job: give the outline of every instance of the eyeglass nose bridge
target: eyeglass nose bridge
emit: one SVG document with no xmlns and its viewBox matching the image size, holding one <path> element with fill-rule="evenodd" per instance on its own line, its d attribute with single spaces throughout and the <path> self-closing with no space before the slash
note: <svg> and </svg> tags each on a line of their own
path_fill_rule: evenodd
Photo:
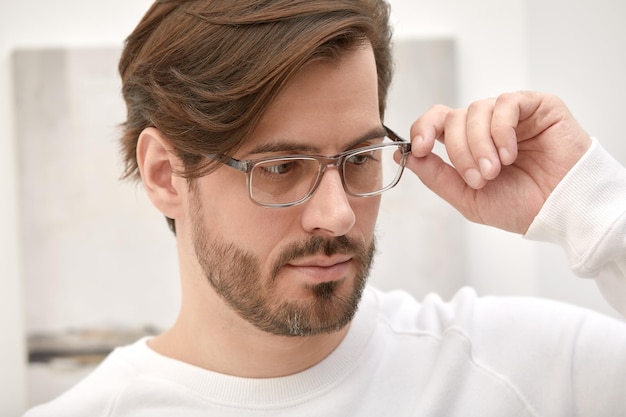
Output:
<svg viewBox="0 0 626 417">
<path fill-rule="evenodd" d="M 337 168 L 342 184 L 345 193 L 350 194 L 345 180 L 343 166 L 344 161 L 349 155 L 339 155 L 332 157 L 318 157 L 314 158 L 318 161 L 318 173 L 316 178 L 312 185 L 310 190 L 305 199 L 308 199 L 313 196 L 320 184 L 322 180 L 327 168 Z"/>
</svg>

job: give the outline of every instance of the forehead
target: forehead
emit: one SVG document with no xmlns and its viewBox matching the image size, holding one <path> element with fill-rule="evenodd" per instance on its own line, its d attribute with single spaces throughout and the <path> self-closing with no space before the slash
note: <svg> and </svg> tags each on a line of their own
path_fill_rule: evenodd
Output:
<svg viewBox="0 0 626 417">
<path fill-rule="evenodd" d="M 374 130 L 381 130 L 382 124 L 379 113 L 378 96 L 378 83 L 375 59 L 371 47 L 364 46 L 349 53 L 332 62 L 320 61 L 311 63 L 293 77 L 270 105 L 255 129 L 242 147 L 241 152 L 248 153 L 258 147 L 278 145 L 282 143 L 305 147 L 314 153 L 340 152 L 344 147 Z"/>
</svg>

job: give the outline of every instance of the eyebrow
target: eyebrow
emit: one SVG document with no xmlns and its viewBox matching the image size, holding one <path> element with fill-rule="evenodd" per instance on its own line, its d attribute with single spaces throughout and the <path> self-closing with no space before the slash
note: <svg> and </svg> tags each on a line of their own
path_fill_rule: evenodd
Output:
<svg viewBox="0 0 626 417">
<path fill-rule="evenodd" d="M 251 155 L 265 153 L 291 152 L 310 153 L 320 153 L 319 148 L 315 147 L 316 146 L 296 142 L 291 140 L 281 140 L 271 143 L 260 144 L 249 151 L 246 155 Z M 369 140 L 383 137 L 387 135 L 386 129 L 382 125 L 379 127 L 371 130 L 348 144 L 345 150 L 347 150 L 357 146 L 360 144 Z"/>
</svg>

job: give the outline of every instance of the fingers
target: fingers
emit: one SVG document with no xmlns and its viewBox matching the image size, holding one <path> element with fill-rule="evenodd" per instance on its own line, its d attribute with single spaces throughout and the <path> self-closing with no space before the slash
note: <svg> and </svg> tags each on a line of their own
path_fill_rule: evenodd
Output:
<svg viewBox="0 0 626 417">
<path fill-rule="evenodd" d="M 542 98 L 538 93 L 526 92 L 519 92 L 517 93 L 509 93 L 500 95 L 496 101 L 493 114 L 491 132 L 494 142 L 498 143 L 499 156 L 503 165 L 509 165 L 513 163 L 517 157 L 518 128 L 521 121 L 527 118 L 534 113 L 542 102 Z M 545 129 L 545 126 L 540 129 Z"/>
<path fill-rule="evenodd" d="M 522 113 L 532 112 L 540 100 L 531 93 L 513 93 L 500 96 L 496 99 L 487 99 L 474 102 L 466 109 L 453 109 L 443 106 L 434 106 L 414 123 L 411 130 L 413 156 L 423 157 L 432 152 L 435 140 L 443 141 L 450 161 L 467 185 L 475 189 L 480 189 L 500 174 L 503 165 L 510 165 L 516 160 L 518 151 L 516 131 Z"/>
<path fill-rule="evenodd" d="M 434 146 L 435 140 L 441 140 L 443 135 L 446 119 L 451 109 L 442 105 L 436 105 L 414 123 L 411 128 L 412 148 L 412 154 L 417 157 L 424 157 L 430 154 Z"/>
<path fill-rule="evenodd" d="M 440 157 L 433 153 L 431 153 L 426 156 L 418 158 L 412 155 L 407 158 L 406 167 L 418 176 L 423 184 L 460 211 L 466 213 L 462 205 L 464 201 L 463 197 L 467 188 L 466 184 L 455 169 L 443 161 Z M 470 216 L 466 216 L 472 220 Z"/>
<path fill-rule="evenodd" d="M 474 188 L 480 188 L 485 185 L 487 180 L 492 180 L 500 173 L 501 163 L 498 152 L 499 145 L 491 130 L 493 114 L 494 101 L 490 99 L 476 102 L 469 106 L 464 120 L 458 120 L 459 125 L 465 123 L 467 132 L 465 138 L 461 135 L 455 135 L 452 139 L 459 142 L 467 142 L 468 151 L 471 155 L 471 159 L 465 159 L 460 155 L 450 156 L 455 166 L 459 166 L 456 161 L 463 161 L 463 165 L 467 171 L 474 173 L 471 176 L 466 173 L 464 176 L 468 185 Z M 479 174 L 481 181 L 475 180 Z M 468 180 L 473 178 L 473 183 Z"/>
<path fill-rule="evenodd" d="M 456 168 L 458 172 L 464 179 L 467 184 L 473 188 L 482 188 L 486 183 L 485 172 L 489 178 L 493 178 L 494 173 L 493 164 L 488 157 L 482 155 L 493 153 L 483 144 L 479 144 L 479 137 L 485 134 L 483 121 L 473 118 L 470 123 L 465 123 L 472 110 L 459 109 L 451 112 L 447 118 L 445 130 L 446 134 L 445 145 L 448 156 L 451 162 Z"/>
</svg>

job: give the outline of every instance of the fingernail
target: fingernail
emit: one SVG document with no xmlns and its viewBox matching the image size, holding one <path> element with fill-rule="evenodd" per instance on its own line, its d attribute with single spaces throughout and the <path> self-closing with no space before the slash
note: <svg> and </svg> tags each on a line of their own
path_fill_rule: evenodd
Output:
<svg viewBox="0 0 626 417">
<path fill-rule="evenodd" d="M 413 140 L 413 145 L 419 148 L 421 148 L 423 145 L 425 141 L 423 137 L 424 136 L 418 135 Z"/>
<path fill-rule="evenodd" d="M 506 148 L 503 147 L 498 149 L 498 151 L 500 159 L 503 163 L 509 163 L 511 154 L 510 153 Z"/>
<path fill-rule="evenodd" d="M 466 171 L 464 177 L 466 182 L 470 187 L 475 188 L 479 187 L 482 181 L 482 177 L 479 171 L 473 168 Z"/>
<path fill-rule="evenodd" d="M 485 158 L 480 158 L 479 161 L 479 165 L 480 171 L 483 177 L 487 177 L 490 173 L 491 170 L 493 166 L 492 162 L 489 159 Z"/>
</svg>

